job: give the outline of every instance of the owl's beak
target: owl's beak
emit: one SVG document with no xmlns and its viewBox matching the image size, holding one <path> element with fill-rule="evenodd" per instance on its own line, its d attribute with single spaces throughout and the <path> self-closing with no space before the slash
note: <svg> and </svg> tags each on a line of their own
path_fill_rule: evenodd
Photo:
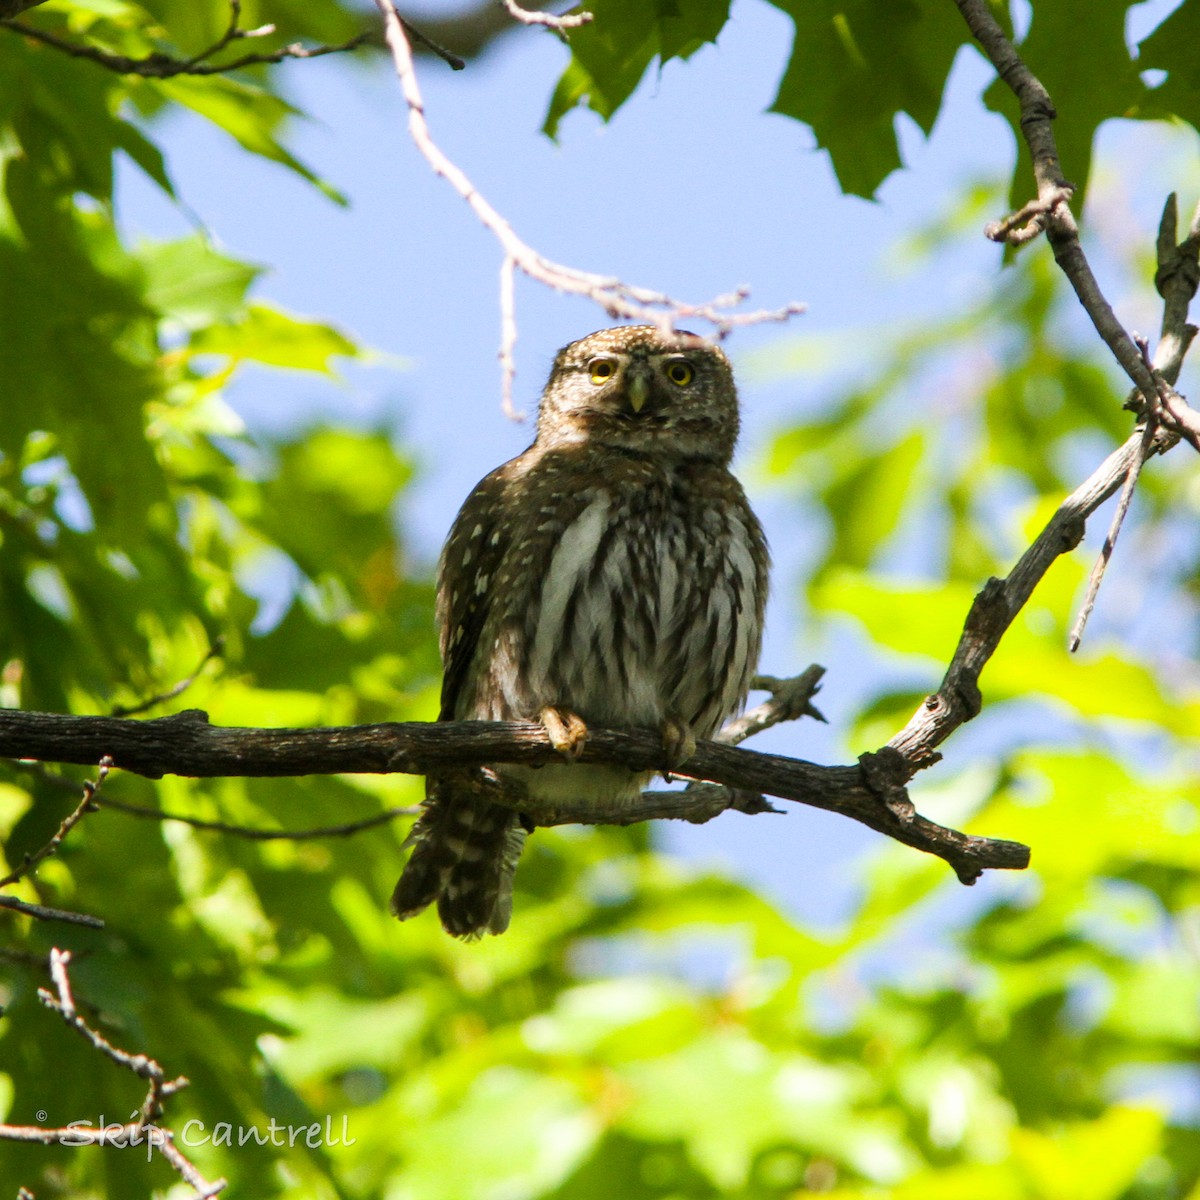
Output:
<svg viewBox="0 0 1200 1200">
<path fill-rule="evenodd" d="M 651 385 L 651 373 L 648 364 L 636 364 L 631 364 L 627 370 L 626 385 L 625 389 L 629 404 L 635 414 L 640 413 L 650 395 Z"/>
</svg>

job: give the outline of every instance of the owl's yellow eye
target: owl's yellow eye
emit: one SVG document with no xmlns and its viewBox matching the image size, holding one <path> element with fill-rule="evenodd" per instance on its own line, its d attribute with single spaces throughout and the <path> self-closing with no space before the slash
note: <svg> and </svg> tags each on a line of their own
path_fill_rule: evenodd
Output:
<svg viewBox="0 0 1200 1200">
<path fill-rule="evenodd" d="M 671 382 L 682 388 L 688 385 L 695 379 L 695 371 L 692 365 L 685 360 L 677 360 L 669 363 L 665 369 L 666 376 Z"/>
<path fill-rule="evenodd" d="M 594 358 L 589 362 L 587 367 L 591 382 L 597 385 L 603 384 L 613 377 L 616 371 L 614 360 L 607 358 Z"/>
</svg>

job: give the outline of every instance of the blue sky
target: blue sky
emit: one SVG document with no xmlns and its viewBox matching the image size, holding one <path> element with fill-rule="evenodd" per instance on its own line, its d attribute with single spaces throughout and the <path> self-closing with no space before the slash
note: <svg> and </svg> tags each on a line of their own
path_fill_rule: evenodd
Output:
<svg viewBox="0 0 1200 1200">
<path fill-rule="evenodd" d="M 560 262 L 700 301 L 748 283 L 752 308 L 802 300 L 809 310 L 785 329 L 772 325 L 736 332 L 727 345 L 741 381 L 744 435 L 738 466 L 774 547 L 776 565 L 763 669 L 788 675 L 816 658 L 831 669 L 820 702 L 832 722 L 827 729 L 808 722 L 760 738 L 755 746 L 825 762 L 855 753 L 838 735 L 875 665 L 855 658 L 853 639 L 811 635 L 804 627 L 797 583 L 806 547 L 819 533 L 820 517 L 770 484 L 757 464 L 772 435 L 870 357 L 877 339 L 926 315 L 935 317 L 995 282 L 1000 253 L 975 230 L 964 232 L 935 270 L 910 273 L 897 266 L 895 244 L 939 214 L 956 185 L 969 178 L 1008 176 L 1015 152 L 1011 130 L 978 101 L 991 73 L 974 50 L 961 51 L 940 120 L 929 142 L 904 118 L 899 125 L 908 169 L 887 180 L 875 203 L 841 196 L 826 156 L 814 148 L 811 132 L 788 118 L 765 114 L 790 51 L 791 21 L 762 0 L 739 0 L 717 44 L 649 79 L 609 126 L 583 110 L 566 117 L 556 145 L 537 132 L 566 51 L 554 37 L 538 29 L 516 30 L 489 56 L 458 73 L 431 59 L 418 65 L 432 134 L 525 240 Z M 178 190 L 221 247 L 271 268 L 258 293 L 288 309 L 331 321 L 391 357 L 373 369 L 355 369 L 339 387 L 303 376 L 251 371 L 229 397 L 254 430 L 313 421 L 386 421 L 417 456 L 421 475 L 402 517 L 416 554 L 431 563 L 458 506 L 478 478 L 528 444 L 532 428 L 507 420 L 500 408 L 498 281 L 501 251 L 458 196 L 432 172 L 407 138 L 404 105 L 395 77 L 383 62 L 357 67 L 323 58 L 282 67 L 293 99 L 309 116 L 290 133 L 289 146 L 352 201 L 340 209 L 282 169 L 248 156 L 205 123 L 183 116 L 160 131 Z M 758 883 L 794 911 L 822 924 L 844 910 L 856 876 L 850 862 L 881 840 L 853 823 L 810 810 L 793 810 L 787 818 L 724 817 L 708 826 L 663 829 L 663 843 L 693 858 L 723 864 Z M 557 347 L 609 322 L 595 306 L 519 279 L 516 402 L 530 414 Z M 127 230 L 159 238 L 186 232 L 190 220 L 130 169 L 122 172 L 117 214 Z M 807 367 L 783 376 L 771 366 L 785 342 Z M 454 5 L 427 3 L 420 10 L 446 12 Z M 1012 886 L 996 879 L 974 889 Z"/>
</svg>

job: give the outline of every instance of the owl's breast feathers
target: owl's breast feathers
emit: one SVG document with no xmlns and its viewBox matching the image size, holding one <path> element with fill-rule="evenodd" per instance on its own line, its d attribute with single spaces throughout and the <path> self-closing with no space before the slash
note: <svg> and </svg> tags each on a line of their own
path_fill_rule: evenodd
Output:
<svg viewBox="0 0 1200 1200">
<path fill-rule="evenodd" d="M 581 443 L 544 452 L 537 445 L 485 477 L 464 504 L 448 540 L 440 569 L 438 610 L 445 664 L 441 718 L 534 719 L 545 704 L 564 705 L 595 724 L 654 725 L 669 717 L 684 721 L 705 738 L 742 702 L 759 654 L 768 558 L 763 534 L 736 479 L 719 463 L 700 458 L 675 460 Z"/>
</svg>

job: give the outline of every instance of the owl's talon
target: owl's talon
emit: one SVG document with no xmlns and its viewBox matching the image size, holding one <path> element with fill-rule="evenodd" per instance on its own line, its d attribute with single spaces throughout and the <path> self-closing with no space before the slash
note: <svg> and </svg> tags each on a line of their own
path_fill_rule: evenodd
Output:
<svg viewBox="0 0 1200 1200">
<path fill-rule="evenodd" d="M 666 753 L 669 768 L 673 770 L 681 766 L 694 755 L 697 743 L 690 726 L 686 722 L 674 717 L 667 717 L 662 721 L 660 729 L 663 746 Z"/>
<path fill-rule="evenodd" d="M 539 719 L 547 733 L 553 748 L 570 762 L 576 761 L 581 755 L 587 740 L 588 732 L 587 725 L 581 717 L 572 711 L 547 705 L 540 712 Z"/>
</svg>

